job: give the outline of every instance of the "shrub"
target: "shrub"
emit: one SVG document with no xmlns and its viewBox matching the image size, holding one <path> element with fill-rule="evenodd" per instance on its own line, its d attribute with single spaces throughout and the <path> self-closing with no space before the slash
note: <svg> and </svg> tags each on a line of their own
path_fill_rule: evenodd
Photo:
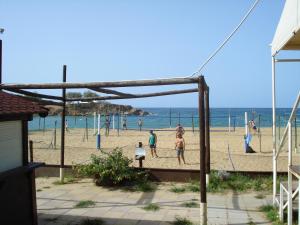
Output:
<svg viewBox="0 0 300 225">
<path fill-rule="evenodd" d="M 148 177 L 146 171 L 137 171 L 129 165 L 133 162 L 129 158 L 123 155 L 121 149 L 117 148 L 111 152 L 101 156 L 91 155 L 91 163 L 86 165 L 76 165 L 74 169 L 75 169 L 76 173 L 83 176 L 93 177 L 96 185 L 111 186 L 130 185 L 135 182 L 144 182 Z"/>
</svg>

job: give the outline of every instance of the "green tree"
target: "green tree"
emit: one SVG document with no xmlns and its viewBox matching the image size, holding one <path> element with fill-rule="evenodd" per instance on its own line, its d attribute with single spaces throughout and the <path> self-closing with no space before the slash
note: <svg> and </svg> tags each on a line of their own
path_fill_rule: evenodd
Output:
<svg viewBox="0 0 300 225">
<path fill-rule="evenodd" d="M 90 91 L 86 91 L 83 93 L 83 97 L 88 98 L 89 97 L 90 98 L 94 97 L 98 97 L 98 94 L 94 92 Z"/>
</svg>

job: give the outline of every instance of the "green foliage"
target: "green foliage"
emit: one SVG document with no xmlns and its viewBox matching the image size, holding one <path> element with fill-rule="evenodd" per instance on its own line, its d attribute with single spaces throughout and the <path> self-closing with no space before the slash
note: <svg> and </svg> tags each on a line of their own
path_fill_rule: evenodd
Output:
<svg viewBox="0 0 300 225">
<path fill-rule="evenodd" d="M 186 189 L 191 192 L 200 192 L 200 185 L 199 181 L 191 180 L 189 184 L 186 185 Z"/>
<path fill-rule="evenodd" d="M 187 190 L 186 189 L 185 187 L 179 187 L 173 186 L 170 190 L 171 192 L 178 193 L 183 193 Z"/>
<path fill-rule="evenodd" d="M 75 206 L 75 208 L 86 208 L 95 206 L 95 202 L 94 202 L 90 200 L 86 200 L 78 202 Z"/>
<path fill-rule="evenodd" d="M 193 224 L 190 220 L 186 219 L 188 218 L 176 217 L 174 222 L 173 222 L 170 224 L 177 225 L 193 225 Z"/>
<path fill-rule="evenodd" d="M 86 91 L 83 93 L 83 97 L 87 98 L 88 97 L 96 97 L 99 95 L 97 93 L 90 91 Z"/>
<path fill-rule="evenodd" d="M 210 176 L 210 180 L 208 188 L 209 193 L 210 192 L 222 192 L 225 190 L 232 190 L 240 192 L 251 190 L 258 191 L 271 191 L 272 189 L 272 177 L 270 176 L 263 176 L 251 177 L 247 175 L 237 174 L 239 173 L 231 174 L 225 179 L 221 179 L 223 178 L 217 174 L 219 173 L 212 171 Z"/>
<path fill-rule="evenodd" d="M 199 203 L 193 201 L 191 202 L 186 202 L 181 204 L 181 206 L 189 208 L 199 208 L 200 207 Z"/>
<path fill-rule="evenodd" d="M 284 225 L 284 223 L 280 222 L 278 214 L 278 209 L 275 207 L 271 205 L 265 205 L 261 207 L 260 206 L 260 210 L 265 213 L 266 217 L 274 224 L 279 225 Z"/>
<path fill-rule="evenodd" d="M 158 205 L 154 203 L 151 203 L 146 206 L 142 208 L 145 210 L 148 211 L 158 211 L 160 209 L 159 205 Z"/>
<path fill-rule="evenodd" d="M 82 93 L 78 92 L 67 92 L 66 95 L 67 98 L 81 98 L 82 97 Z"/>
<path fill-rule="evenodd" d="M 103 225 L 105 224 L 103 220 L 99 219 L 87 219 L 82 221 L 81 221 L 79 225 Z"/>
<path fill-rule="evenodd" d="M 99 156 L 93 155 L 91 157 L 91 163 L 86 165 L 76 165 L 74 168 L 77 174 L 84 176 L 93 177 L 95 181 L 96 185 L 111 186 L 131 185 L 135 183 L 142 183 L 146 181 L 148 177 L 146 171 L 139 171 L 135 170 L 129 165 L 133 162 L 129 158 L 123 155 L 121 149 L 117 148 L 112 151 L 113 152 L 108 153 L 103 156 Z"/>
</svg>

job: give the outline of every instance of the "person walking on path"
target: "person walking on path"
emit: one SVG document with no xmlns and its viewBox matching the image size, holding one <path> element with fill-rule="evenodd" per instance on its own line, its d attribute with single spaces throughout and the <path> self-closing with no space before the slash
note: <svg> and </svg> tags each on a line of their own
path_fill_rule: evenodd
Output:
<svg viewBox="0 0 300 225">
<path fill-rule="evenodd" d="M 158 158 L 157 152 L 156 151 L 157 137 L 155 133 L 154 134 L 153 130 L 150 130 L 149 144 L 151 151 L 152 158 L 154 158 L 155 155 L 155 158 Z"/>
<path fill-rule="evenodd" d="M 184 154 L 185 148 L 185 142 L 184 138 L 183 138 L 181 133 L 178 133 L 176 139 L 175 144 L 175 148 L 177 155 L 179 166 L 181 163 L 180 157 L 181 157 L 183 162 L 185 163 L 183 164 L 187 164 L 185 162 Z"/>
</svg>

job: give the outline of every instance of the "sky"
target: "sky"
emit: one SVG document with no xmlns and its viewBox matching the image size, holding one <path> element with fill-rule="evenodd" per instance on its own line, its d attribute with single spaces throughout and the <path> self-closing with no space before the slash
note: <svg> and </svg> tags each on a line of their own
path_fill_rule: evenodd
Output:
<svg viewBox="0 0 300 225">
<path fill-rule="evenodd" d="M 104 1 L 88 0 L 42 1 L 0 0 L 0 26 L 6 30 L 0 37 L 3 41 L 3 83 L 37 83 L 62 82 L 62 66 L 67 64 L 67 82 L 91 82 L 182 77 L 191 76 L 209 56 L 223 41 L 237 25 L 255 0 L 190 0 L 186 1 L 172 0 L 153 0 L 149 1 L 131 0 L 116 0 Z M 205 68 L 202 72 L 210 89 L 210 107 L 271 107 L 271 54 L 270 47 L 284 4 L 285 0 L 261 0 L 251 15 L 231 40 Z M 277 66 L 277 103 L 279 107 L 292 107 L 299 90 L 300 78 L 300 63 L 286 63 Z M 119 100 L 112 103 L 130 104 L 137 107 L 197 107 L 197 94 L 179 95 L 129 100 Z M 182 85 L 169 87 L 123 88 L 117 90 L 135 93 L 143 93 L 191 87 L 195 86 Z M 300 57 L 300 52 L 281 52 L 280 57 Z M 42 91 L 46 93 L 61 95 L 61 91 Z"/>
</svg>

